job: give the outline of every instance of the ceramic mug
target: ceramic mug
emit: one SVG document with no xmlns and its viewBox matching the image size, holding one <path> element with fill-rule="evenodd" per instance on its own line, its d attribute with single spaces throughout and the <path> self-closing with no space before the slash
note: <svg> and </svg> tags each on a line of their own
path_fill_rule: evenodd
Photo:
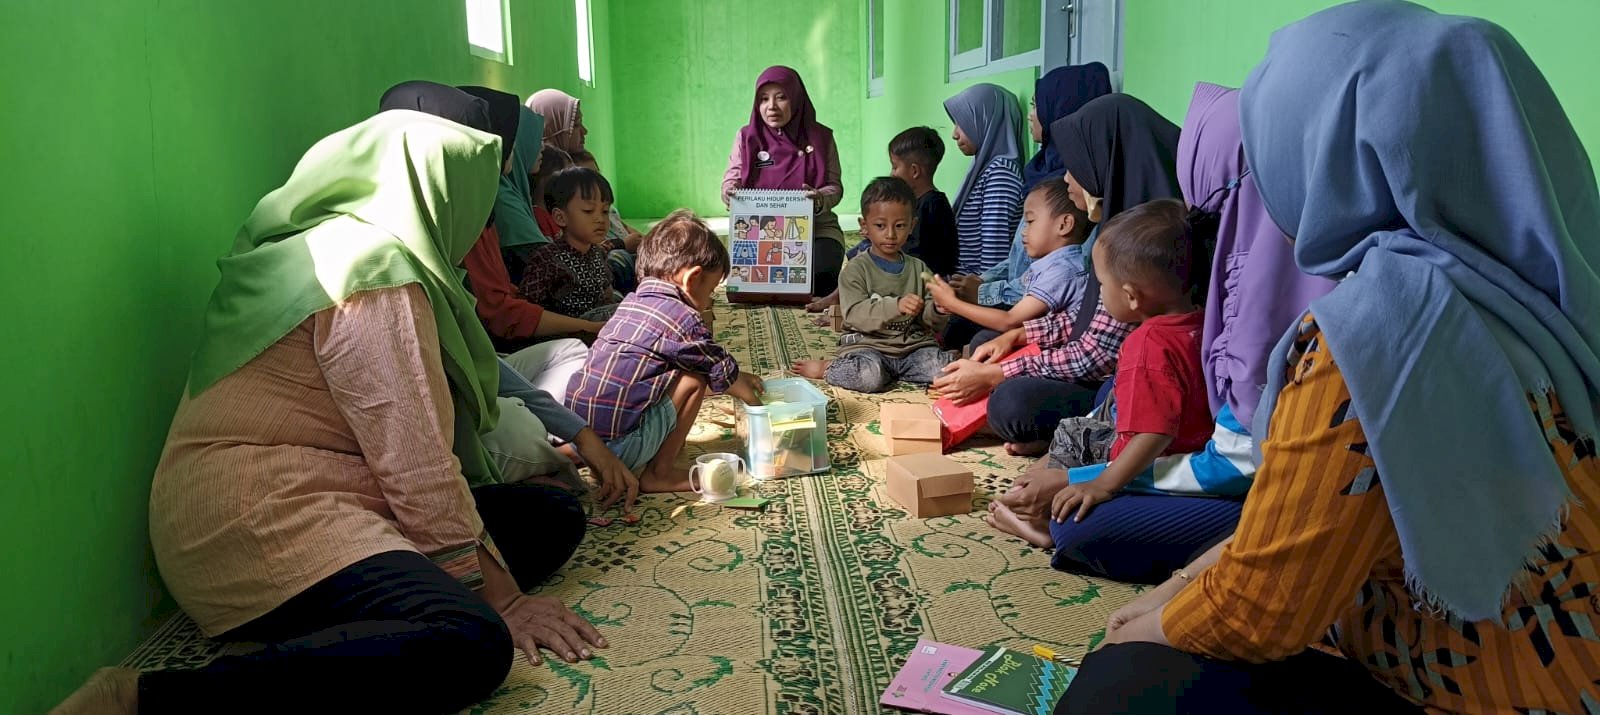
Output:
<svg viewBox="0 0 1600 715">
<path fill-rule="evenodd" d="M 689 471 L 689 478 L 691 489 L 707 501 L 723 501 L 737 496 L 738 487 L 744 481 L 745 465 L 743 459 L 737 455 L 729 453 L 710 453 L 699 456 Z"/>
</svg>

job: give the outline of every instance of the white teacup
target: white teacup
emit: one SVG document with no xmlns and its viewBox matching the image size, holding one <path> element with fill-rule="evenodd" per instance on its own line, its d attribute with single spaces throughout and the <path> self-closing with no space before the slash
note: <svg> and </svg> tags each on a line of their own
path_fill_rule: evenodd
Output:
<svg viewBox="0 0 1600 715">
<path fill-rule="evenodd" d="M 708 453 L 697 458 L 695 464 L 689 469 L 689 481 L 692 490 L 701 495 L 703 500 L 713 502 L 720 502 L 737 496 L 738 488 L 745 480 L 745 464 L 742 458 L 737 455 L 729 453 Z"/>
</svg>

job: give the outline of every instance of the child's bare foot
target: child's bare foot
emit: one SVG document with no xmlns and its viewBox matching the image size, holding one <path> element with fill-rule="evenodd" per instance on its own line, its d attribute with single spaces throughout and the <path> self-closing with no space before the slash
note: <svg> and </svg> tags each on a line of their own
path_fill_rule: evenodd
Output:
<svg viewBox="0 0 1600 715">
<path fill-rule="evenodd" d="M 797 362 L 792 365 L 791 370 L 793 374 L 812 379 L 824 379 L 826 371 L 830 363 L 828 360 L 803 360 Z"/>
<path fill-rule="evenodd" d="M 116 714 L 135 715 L 137 708 L 139 671 L 125 668 L 107 667 L 98 670 L 76 691 L 54 709 L 48 715 L 105 715 Z"/>
<path fill-rule="evenodd" d="M 1024 442 L 1006 442 L 1005 447 L 1007 454 L 1014 456 L 1033 457 L 1039 457 L 1045 455 L 1048 451 L 1050 442 L 1047 440 Z"/>
<path fill-rule="evenodd" d="M 689 483 L 688 472 L 686 468 L 673 467 L 660 470 L 648 466 L 645 471 L 639 475 L 641 493 L 662 493 L 691 491 Z"/>
<path fill-rule="evenodd" d="M 824 312 L 828 307 L 839 304 L 839 294 L 837 290 L 827 296 L 813 300 L 806 305 L 806 311 L 812 313 Z"/>
<path fill-rule="evenodd" d="M 999 531 L 1017 536 L 1036 547 L 1049 548 L 1055 546 L 1047 528 L 1023 519 L 1002 503 L 995 501 L 990 504 L 988 515 L 983 518 L 985 522 Z"/>
</svg>

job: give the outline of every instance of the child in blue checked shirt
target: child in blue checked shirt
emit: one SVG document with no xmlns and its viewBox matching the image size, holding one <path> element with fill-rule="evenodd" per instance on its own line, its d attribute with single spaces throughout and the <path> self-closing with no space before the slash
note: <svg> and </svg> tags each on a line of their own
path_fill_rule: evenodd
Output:
<svg viewBox="0 0 1600 715">
<path fill-rule="evenodd" d="M 1046 181 L 1035 186 L 1028 194 L 1024 203 L 1021 245 L 1032 263 L 1021 277 L 1022 297 L 1010 308 L 992 307 L 967 300 L 953 285 L 935 276 L 928 286 L 932 298 L 940 310 L 966 319 L 987 330 L 977 334 L 970 344 L 973 349 L 1003 332 L 1022 326 L 1024 322 L 1050 313 L 1068 311 L 1083 302 L 1089 279 L 1083 248 L 1091 227 L 1087 214 L 1075 206 L 1068 193 L 1068 185 L 1062 181 Z"/>
<path fill-rule="evenodd" d="M 699 312 L 711 308 L 713 290 L 731 269 L 728 251 L 706 224 L 688 210 L 678 210 L 654 227 L 639 248 L 637 266 L 639 283 L 600 332 L 583 368 L 573 376 L 567 398 L 568 406 L 588 423 L 628 468 L 638 474 L 638 492 L 688 491 L 687 470 L 676 467 L 677 457 L 694 422 L 706 390 L 728 394 L 752 405 L 760 404 L 762 381 L 753 375 L 741 372 L 735 360 L 712 337 Z"/>
</svg>

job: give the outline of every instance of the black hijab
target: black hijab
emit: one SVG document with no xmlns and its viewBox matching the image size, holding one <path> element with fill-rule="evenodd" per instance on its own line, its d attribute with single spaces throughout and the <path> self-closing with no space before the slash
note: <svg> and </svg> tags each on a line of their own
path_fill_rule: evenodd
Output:
<svg viewBox="0 0 1600 715">
<path fill-rule="evenodd" d="M 515 95 L 482 86 L 460 86 L 459 90 L 483 100 L 486 104 L 492 132 L 500 136 L 502 140 L 502 161 L 510 158 L 515 143 L 522 106 L 521 100 Z"/>
<path fill-rule="evenodd" d="M 426 81 L 414 80 L 398 84 L 386 91 L 380 100 L 379 112 L 398 109 L 417 111 L 436 116 L 485 132 L 493 133 L 488 103 L 484 100 L 450 86 Z"/>
<path fill-rule="evenodd" d="M 1102 200 L 1101 223 L 1126 209 L 1156 199 L 1182 197 L 1176 174 L 1176 156 L 1180 129 L 1137 98 L 1119 93 L 1101 96 L 1088 102 L 1075 112 L 1050 124 L 1051 145 L 1060 153 L 1067 170 L 1087 193 Z"/>
</svg>

